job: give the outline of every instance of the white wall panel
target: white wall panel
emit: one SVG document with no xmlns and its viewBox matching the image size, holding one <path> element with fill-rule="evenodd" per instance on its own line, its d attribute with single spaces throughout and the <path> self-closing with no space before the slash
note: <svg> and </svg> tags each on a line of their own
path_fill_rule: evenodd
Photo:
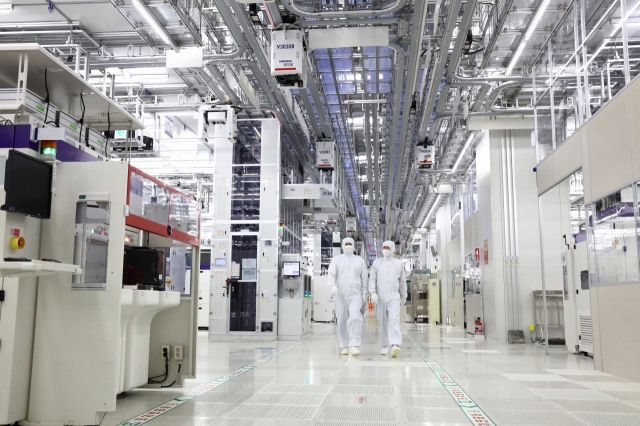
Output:
<svg viewBox="0 0 640 426">
<path fill-rule="evenodd" d="M 533 291 L 542 288 L 541 283 L 542 278 L 540 258 L 540 246 L 538 210 L 538 199 L 536 187 L 536 175 L 533 171 L 536 161 L 535 149 L 530 146 L 530 132 L 521 130 L 512 132 L 515 149 L 514 155 L 515 159 L 516 204 L 515 209 L 517 221 L 518 249 L 518 263 L 516 269 L 520 320 L 518 329 L 527 330 L 529 324 L 534 323 L 533 302 Z"/>
<path fill-rule="evenodd" d="M 640 80 L 636 79 L 632 84 L 627 87 L 625 91 L 627 95 L 627 106 L 630 118 L 629 123 L 630 148 L 632 157 L 632 175 L 634 180 L 640 180 L 640 122 L 637 118 L 640 111 Z"/>
<path fill-rule="evenodd" d="M 591 174 L 591 168 L 589 146 L 589 136 L 586 128 L 580 130 L 575 133 L 580 133 L 581 138 L 582 152 L 582 168 L 583 176 L 584 198 L 585 205 L 591 202 L 591 181 L 592 183 Z"/>
<path fill-rule="evenodd" d="M 325 48 L 331 48 L 361 46 L 389 46 L 389 28 L 384 25 L 379 27 L 349 27 L 326 29 L 313 29 L 309 30 L 309 40 L 310 50 Z"/>
<path fill-rule="evenodd" d="M 555 172 L 555 153 L 549 156 L 539 164 L 537 166 L 537 181 L 538 193 L 541 194 L 553 187 L 556 183 Z"/>
<path fill-rule="evenodd" d="M 576 132 L 559 147 L 555 152 L 553 164 L 555 170 L 554 174 L 555 180 L 563 179 L 581 168 L 582 164 L 582 144 L 581 133 Z"/>
<path fill-rule="evenodd" d="M 588 138 L 591 172 L 591 194 L 594 199 L 598 199 L 631 182 L 632 178 L 627 104 L 626 99 L 626 92 L 622 92 L 611 101 L 592 118 L 587 125 Z"/>
<path fill-rule="evenodd" d="M 491 160 L 491 152 L 489 132 L 485 133 L 476 150 L 478 205 L 477 219 L 478 229 L 478 238 L 481 242 L 482 252 L 481 270 L 482 288 L 484 300 L 484 320 L 485 336 L 497 339 L 500 338 L 496 306 L 496 262 L 502 262 L 501 258 L 497 259 L 493 252 L 494 238 L 491 195 L 492 191 Z M 488 241 L 489 260 L 487 265 L 484 264 L 484 240 Z"/>
</svg>

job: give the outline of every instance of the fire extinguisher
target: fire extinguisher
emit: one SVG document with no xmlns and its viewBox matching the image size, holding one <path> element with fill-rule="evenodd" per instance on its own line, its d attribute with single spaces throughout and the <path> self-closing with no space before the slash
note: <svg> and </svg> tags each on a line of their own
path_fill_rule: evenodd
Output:
<svg viewBox="0 0 640 426">
<path fill-rule="evenodd" d="M 475 333 L 476 335 L 480 335 L 483 333 L 483 329 L 482 328 L 483 324 L 480 318 L 481 317 L 478 317 L 475 322 Z"/>
</svg>

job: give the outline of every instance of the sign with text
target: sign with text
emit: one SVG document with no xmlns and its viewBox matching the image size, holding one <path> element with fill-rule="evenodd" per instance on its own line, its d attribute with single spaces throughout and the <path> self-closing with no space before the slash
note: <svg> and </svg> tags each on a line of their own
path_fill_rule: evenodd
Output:
<svg viewBox="0 0 640 426">
<path fill-rule="evenodd" d="M 488 265 L 489 261 L 488 240 L 487 238 L 485 241 L 484 239 L 484 264 L 487 265 Z"/>
<path fill-rule="evenodd" d="M 165 124 L 164 133 L 171 138 L 173 138 L 174 126 L 173 120 L 167 116 L 165 116 Z"/>
</svg>

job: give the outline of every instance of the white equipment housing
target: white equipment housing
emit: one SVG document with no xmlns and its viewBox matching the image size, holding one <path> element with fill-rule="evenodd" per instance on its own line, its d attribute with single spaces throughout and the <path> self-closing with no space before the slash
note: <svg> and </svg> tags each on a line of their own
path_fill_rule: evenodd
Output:
<svg viewBox="0 0 640 426">
<path fill-rule="evenodd" d="M 357 218 L 355 217 L 347 217 L 346 220 L 346 232 L 350 233 L 354 233 L 357 232 Z"/>
<path fill-rule="evenodd" d="M 276 80 L 278 86 L 285 89 L 300 88 L 305 88 L 307 85 L 307 70 L 308 66 L 307 61 L 304 43 L 304 31 L 300 29 L 285 29 L 272 30 L 271 37 L 271 74 Z"/>
<path fill-rule="evenodd" d="M 432 168 L 433 164 L 435 150 L 435 146 L 431 145 L 426 146 L 417 146 L 415 149 L 415 164 L 417 168 L 429 169 Z"/>
<path fill-rule="evenodd" d="M 336 151 L 335 142 L 331 140 L 321 141 L 316 142 L 316 166 L 321 169 L 334 169 L 335 167 Z"/>
<path fill-rule="evenodd" d="M 234 156 L 234 145 L 222 144 L 216 149 L 214 183 L 213 237 L 211 249 L 209 339 L 213 341 L 263 340 L 274 340 L 278 334 L 278 238 L 281 149 L 280 144 L 280 127 L 276 119 L 263 119 L 258 130 L 261 136 L 260 163 L 250 165 L 254 171 L 244 175 L 247 164 L 233 163 L 240 160 Z M 255 198 L 249 199 L 241 193 L 243 185 L 255 187 Z M 260 176 L 251 176 L 252 172 Z M 248 250 L 240 249 L 248 246 Z"/>
<path fill-rule="evenodd" d="M 198 136 L 201 141 L 207 144 L 212 144 L 218 141 L 222 141 L 234 143 L 237 139 L 237 116 L 234 107 L 230 105 L 224 105 L 222 106 L 205 106 L 200 109 L 198 124 Z"/>
<path fill-rule="evenodd" d="M 307 291 L 311 290 L 311 281 L 303 269 L 301 255 L 297 254 L 280 254 L 280 271 L 279 276 L 280 283 L 278 292 L 279 296 L 278 307 L 279 311 L 278 320 L 278 340 L 299 340 L 307 336 L 310 332 L 311 313 L 312 305 L 312 299 L 307 296 Z M 299 269 L 300 275 L 296 277 L 292 276 L 285 276 L 284 262 L 297 262 L 301 265 Z"/>
</svg>

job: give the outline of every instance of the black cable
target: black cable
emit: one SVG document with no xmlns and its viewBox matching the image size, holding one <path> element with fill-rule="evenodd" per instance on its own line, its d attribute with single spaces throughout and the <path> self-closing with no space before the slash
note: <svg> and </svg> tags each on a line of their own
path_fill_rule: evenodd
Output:
<svg viewBox="0 0 640 426">
<path fill-rule="evenodd" d="M 83 143 L 82 142 L 82 133 L 84 121 L 85 112 L 86 108 L 84 103 L 82 90 L 80 96 L 82 112 L 82 115 L 80 121 L 79 141 L 79 144 Z M 88 146 L 88 142 L 85 142 L 87 146 Z"/>
<path fill-rule="evenodd" d="M 169 362 L 168 358 L 165 358 L 165 373 L 154 377 L 149 378 L 148 381 L 149 384 L 159 384 L 163 382 L 168 378 Z M 151 380 L 164 376 L 164 378 L 158 381 Z"/>
<path fill-rule="evenodd" d="M 177 379 L 178 376 L 181 370 L 181 368 L 182 362 L 179 363 L 178 371 L 177 371 L 175 380 L 169 385 L 165 386 L 161 386 L 161 388 L 166 388 L 171 387 L 176 383 Z"/>
<path fill-rule="evenodd" d="M 105 158 L 109 159 L 108 158 L 108 148 L 109 138 L 111 130 L 110 115 L 111 114 L 107 113 L 108 127 L 106 136 L 105 147 Z"/>
<path fill-rule="evenodd" d="M 474 55 L 484 50 L 484 47 L 483 47 L 481 48 L 480 48 L 474 51 L 470 51 L 465 54 L 469 55 Z"/>
<path fill-rule="evenodd" d="M 55 126 L 55 121 L 51 122 L 47 122 L 48 114 L 50 106 L 50 99 L 48 85 L 47 79 L 47 75 L 48 69 L 45 69 L 45 73 L 44 78 L 45 84 L 46 96 L 45 101 L 47 104 L 44 120 L 45 125 L 46 124 L 54 124 Z"/>
</svg>

